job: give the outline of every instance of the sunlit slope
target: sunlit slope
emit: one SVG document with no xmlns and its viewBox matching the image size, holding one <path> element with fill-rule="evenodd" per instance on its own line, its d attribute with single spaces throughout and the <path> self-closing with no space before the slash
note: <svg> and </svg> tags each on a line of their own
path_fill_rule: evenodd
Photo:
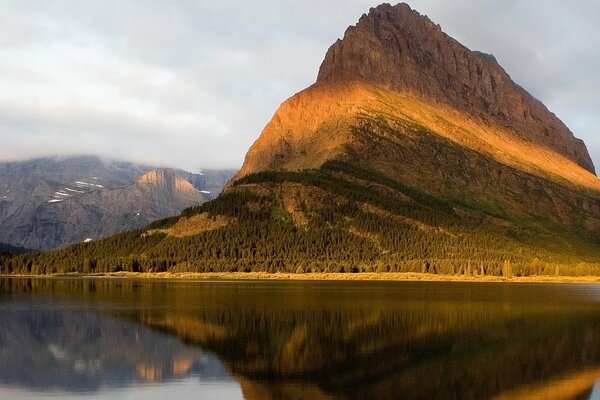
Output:
<svg viewBox="0 0 600 400">
<path fill-rule="evenodd" d="M 595 190 L 600 190 L 600 182 L 596 176 L 556 151 L 525 139 L 526 133 L 507 129 L 491 122 L 476 118 L 443 104 L 435 104 L 419 96 L 368 83 L 354 82 L 334 85 L 317 84 L 295 95 L 282 104 L 270 122 L 248 152 L 243 166 L 234 179 L 260 170 L 315 168 L 325 161 L 347 151 L 346 146 L 359 150 L 353 130 L 369 120 L 381 121 L 400 128 L 400 133 L 409 137 L 416 133 L 401 123 L 422 127 L 465 148 L 479 152 L 499 162 L 542 177 L 570 183 Z M 363 154 L 364 158 L 376 161 L 380 154 Z"/>
<path fill-rule="evenodd" d="M 374 169 L 394 179 L 441 197 L 488 208 L 492 211 L 516 212 L 554 218 L 567 225 L 579 225 L 596 232 L 600 226 L 600 204 L 597 199 L 600 192 L 600 182 L 596 176 L 553 149 L 525 139 L 527 135 L 475 117 L 442 104 L 436 104 L 415 95 L 365 83 L 316 85 L 294 96 L 283 104 L 249 151 L 243 166 L 234 179 L 256 172 L 271 170 L 299 170 L 317 168 L 328 160 L 337 159 Z"/>
</svg>

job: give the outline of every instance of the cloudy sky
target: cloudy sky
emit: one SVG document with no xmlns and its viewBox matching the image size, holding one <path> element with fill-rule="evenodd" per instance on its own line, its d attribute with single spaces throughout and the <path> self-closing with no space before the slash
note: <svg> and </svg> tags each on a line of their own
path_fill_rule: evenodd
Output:
<svg viewBox="0 0 600 400">
<path fill-rule="evenodd" d="M 0 160 L 14 160 L 46 155 L 97 154 L 122 159 L 174 166 L 189 169 L 239 167 L 246 151 L 284 99 L 313 83 L 327 48 L 375 2 L 360 0 L 237 0 L 0 0 Z M 600 36 L 600 2 L 593 0 L 562 1 L 514 0 L 414 0 L 408 4 L 441 25 L 446 32 L 470 48 L 492 53 L 517 82 L 549 106 L 588 146 L 596 165 L 600 166 L 600 48 L 597 43 Z"/>
</svg>

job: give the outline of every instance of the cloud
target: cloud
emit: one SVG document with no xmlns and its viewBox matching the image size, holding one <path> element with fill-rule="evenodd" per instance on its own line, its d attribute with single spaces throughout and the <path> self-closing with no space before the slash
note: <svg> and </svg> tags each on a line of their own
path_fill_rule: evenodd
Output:
<svg viewBox="0 0 600 400">
<path fill-rule="evenodd" d="M 92 153 L 186 168 L 239 166 L 246 151 L 283 100 L 312 83 L 328 47 L 374 3 L 362 0 L 284 2 L 273 0 L 241 1 L 153 0 L 107 0 L 100 2 L 23 0 L 6 0 L 0 12 L 0 120 L 0 159 L 13 159 L 52 154 Z M 410 5 L 441 25 L 445 31 L 472 49 L 493 53 L 514 79 L 543 101 L 588 143 L 595 161 L 600 166 L 600 140 L 596 138 L 600 120 L 595 111 L 600 104 L 595 95 L 600 84 L 599 55 L 595 50 L 600 28 L 595 20 L 600 5 L 590 0 L 570 3 L 558 0 L 545 1 L 542 8 L 537 0 L 477 1 L 415 0 Z"/>
<path fill-rule="evenodd" d="M 196 134 L 200 131 L 223 132 L 227 130 L 215 116 L 198 114 L 191 118 L 187 115 L 163 117 L 161 114 L 138 116 L 119 111 L 101 111 L 75 105 L 63 106 L 44 106 L 28 104 L 0 104 L 0 136 L 11 135 L 11 140 L 4 142 L 0 149 L 0 159 L 11 159 L 44 155 L 99 154 L 113 158 L 165 165 L 174 165 L 173 160 L 178 160 L 181 165 L 190 170 L 197 170 L 205 164 L 199 154 L 213 152 L 230 153 L 232 149 L 210 136 L 203 138 Z M 12 135 L 18 131 L 27 132 L 27 135 Z M 216 167 L 227 167 L 227 164 L 216 163 Z"/>
</svg>

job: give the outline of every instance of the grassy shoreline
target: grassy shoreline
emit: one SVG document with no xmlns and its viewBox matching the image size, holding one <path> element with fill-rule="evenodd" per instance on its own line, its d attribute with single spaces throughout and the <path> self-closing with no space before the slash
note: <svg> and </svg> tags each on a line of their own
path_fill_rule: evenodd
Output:
<svg viewBox="0 0 600 400">
<path fill-rule="evenodd" d="M 246 280 L 307 281 L 420 281 L 443 282 L 494 282 L 517 283 L 560 283 L 567 284 L 580 283 L 595 284 L 600 283 L 600 276 L 583 276 L 579 277 L 569 276 L 534 276 L 509 278 L 494 276 L 441 275 L 421 273 L 396 273 L 392 272 L 384 273 L 305 273 L 301 274 L 287 273 L 246 272 L 182 273 L 165 272 L 157 273 L 144 273 L 119 272 L 115 273 L 95 274 L 83 274 L 79 273 L 67 274 L 35 275 L 0 275 L 1 277 L 53 279 L 64 278 L 97 279 L 131 279 L 154 280 L 217 280 L 240 281 Z"/>
</svg>

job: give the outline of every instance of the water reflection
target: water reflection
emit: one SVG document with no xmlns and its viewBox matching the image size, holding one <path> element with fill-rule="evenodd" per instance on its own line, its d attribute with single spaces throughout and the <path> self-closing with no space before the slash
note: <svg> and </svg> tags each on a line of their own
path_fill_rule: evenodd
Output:
<svg viewBox="0 0 600 400">
<path fill-rule="evenodd" d="M 22 300 L 0 302 L 0 388 L 0 393 L 13 389 L 11 398 L 32 398 L 43 393 L 70 394 L 110 391 L 146 384 L 157 386 L 175 381 L 182 382 L 188 380 L 234 387 L 238 386 L 216 357 L 195 347 L 187 346 L 175 337 L 162 334 L 135 323 L 116 319 L 108 315 L 90 312 L 84 305 L 75 305 L 65 302 L 49 304 L 43 299 L 26 301 Z M 179 385 L 179 391 L 186 385 Z"/>
<path fill-rule="evenodd" d="M 600 375 L 600 313 L 597 304 L 599 286 L 522 285 L 418 283 L 220 282 L 145 282 L 100 280 L 12 280 L 0 280 L 0 378 L 6 386 L 42 390 L 57 389 L 73 391 L 138 384 L 145 381 L 166 382 L 189 379 L 230 382 L 233 375 L 240 390 L 222 398 L 270 399 L 415 399 L 551 398 L 578 399 L 597 398 L 592 386 Z M 184 386 L 160 384 L 159 388 L 182 394 Z"/>
</svg>

